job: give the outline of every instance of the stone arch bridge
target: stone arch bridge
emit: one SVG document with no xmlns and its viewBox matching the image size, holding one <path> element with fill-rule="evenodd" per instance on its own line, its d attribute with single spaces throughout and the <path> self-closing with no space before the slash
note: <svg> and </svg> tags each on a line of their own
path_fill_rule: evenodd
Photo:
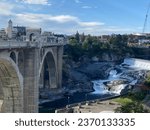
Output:
<svg viewBox="0 0 150 130">
<path fill-rule="evenodd" d="M 61 87 L 62 73 L 62 65 L 63 47 L 64 43 L 51 43 L 29 42 L 9 41 L 0 41 L 0 112 L 7 112 L 11 113 L 16 112 L 26 112 L 30 113 L 33 112 L 38 112 L 39 88 L 46 87 L 50 89 L 48 90 L 54 89 L 58 89 Z"/>
</svg>

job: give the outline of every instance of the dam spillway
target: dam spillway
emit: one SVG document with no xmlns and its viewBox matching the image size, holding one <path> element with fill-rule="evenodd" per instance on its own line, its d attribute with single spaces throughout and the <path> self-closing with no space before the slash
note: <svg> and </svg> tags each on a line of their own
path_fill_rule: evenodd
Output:
<svg viewBox="0 0 150 130">
<path fill-rule="evenodd" d="M 124 65 L 129 65 L 127 66 L 137 68 L 145 70 L 150 70 L 150 60 L 146 60 L 133 58 L 125 58 L 123 63 L 121 64 Z"/>
</svg>

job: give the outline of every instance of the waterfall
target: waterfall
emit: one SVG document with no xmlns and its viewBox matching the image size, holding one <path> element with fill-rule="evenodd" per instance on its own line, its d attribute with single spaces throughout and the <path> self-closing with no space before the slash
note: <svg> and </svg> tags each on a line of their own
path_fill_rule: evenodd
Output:
<svg viewBox="0 0 150 130">
<path fill-rule="evenodd" d="M 120 70 L 121 68 L 122 72 L 118 74 L 117 71 L 118 70 L 111 70 L 109 74 L 108 79 L 104 80 L 93 81 L 94 85 L 93 87 L 95 91 L 91 93 L 94 94 L 115 94 L 119 95 L 123 89 L 124 89 L 129 85 L 134 85 L 138 82 L 138 78 L 135 78 L 143 75 L 144 74 L 139 71 L 143 70 L 147 70 L 145 72 L 148 70 L 150 70 L 150 61 L 146 60 L 137 59 L 133 58 L 126 58 L 122 64 L 120 66 Z M 139 72 L 140 73 L 135 73 L 135 70 Z M 120 82 L 124 80 L 126 82 Z M 131 74 L 132 72 L 132 76 Z"/>
<path fill-rule="evenodd" d="M 117 77 L 117 71 L 115 70 L 111 70 L 109 74 L 109 79 Z"/>
<path fill-rule="evenodd" d="M 127 58 L 123 60 L 125 61 L 121 64 L 124 65 L 128 65 L 129 67 L 141 69 L 146 70 L 150 70 L 150 61 L 148 60 L 139 59 L 131 58 Z"/>
<path fill-rule="evenodd" d="M 109 93 L 108 88 L 103 84 L 103 80 L 102 83 L 100 79 L 99 81 L 93 81 L 94 85 L 93 87 L 95 91 L 91 93 L 94 94 L 105 94 Z"/>
<path fill-rule="evenodd" d="M 108 89 L 108 87 L 104 85 L 104 82 L 107 82 L 112 81 L 116 79 L 118 79 L 118 78 L 120 74 L 117 74 L 117 70 L 111 70 L 109 74 L 109 76 L 107 80 L 103 80 L 93 81 L 94 85 L 93 87 L 95 91 L 91 93 L 94 94 L 109 94 L 110 92 Z M 115 92 L 119 93 L 121 91 L 119 90 Z M 115 93 L 114 91 L 113 93 Z"/>
<path fill-rule="evenodd" d="M 125 87 L 129 84 L 123 84 L 115 86 L 116 89 L 111 91 L 112 93 L 117 94 L 119 95 L 124 88 L 125 90 Z"/>
</svg>

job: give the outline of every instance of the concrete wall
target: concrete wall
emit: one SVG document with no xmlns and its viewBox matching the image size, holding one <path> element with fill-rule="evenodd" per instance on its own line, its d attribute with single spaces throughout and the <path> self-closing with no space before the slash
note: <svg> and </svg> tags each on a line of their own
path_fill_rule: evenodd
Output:
<svg viewBox="0 0 150 130">
<path fill-rule="evenodd" d="M 0 97 L 1 102 L 0 109 L 1 112 L 10 112 L 8 113 L 17 112 L 23 112 L 23 95 L 22 97 L 23 92 L 22 87 L 23 89 L 23 82 L 21 75 L 18 73 L 19 71 L 17 67 L 12 60 L 8 57 L 6 57 L 0 56 L 0 92 L 1 96 Z"/>
</svg>

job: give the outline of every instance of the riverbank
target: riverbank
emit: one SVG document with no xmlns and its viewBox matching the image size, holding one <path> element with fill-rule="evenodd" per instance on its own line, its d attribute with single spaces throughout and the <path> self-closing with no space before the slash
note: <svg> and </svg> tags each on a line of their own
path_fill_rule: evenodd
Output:
<svg viewBox="0 0 150 130">
<path fill-rule="evenodd" d="M 111 96 L 109 97 L 101 98 L 99 99 L 89 100 L 82 102 L 71 104 L 70 104 L 65 107 L 58 109 L 55 110 L 55 113 L 90 113 L 88 112 L 93 113 L 97 113 L 106 111 L 109 112 L 113 113 L 116 111 L 114 110 L 121 106 L 120 103 L 118 103 L 112 100 L 121 96 Z"/>
<path fill-rule="evenodd" d="M 72 108 L 75 114 L 76 113 L 115 113 L 115 109 L 116 109 L 121 106 L 120 103 L 115 102 L 112 100 L 106 100 L 108 101 L 104 101 L 92 103 L 88 103 L 84 105 L 80 106 L 77 106 Z"/>
<path fill-rule="evenodd" d="M 148 94 L 144 91 L 141 92 L 141 91 L 135 93 L 133 89 L 130 93 L 123 95 L 111 97 L 109 98 L 99 99 L 88 101 L 68 105 L 64 108 L 59 109 L 55 110 L 55 113 L 149 113 L 150 111 L 150 95 Z"/>
</svg>

